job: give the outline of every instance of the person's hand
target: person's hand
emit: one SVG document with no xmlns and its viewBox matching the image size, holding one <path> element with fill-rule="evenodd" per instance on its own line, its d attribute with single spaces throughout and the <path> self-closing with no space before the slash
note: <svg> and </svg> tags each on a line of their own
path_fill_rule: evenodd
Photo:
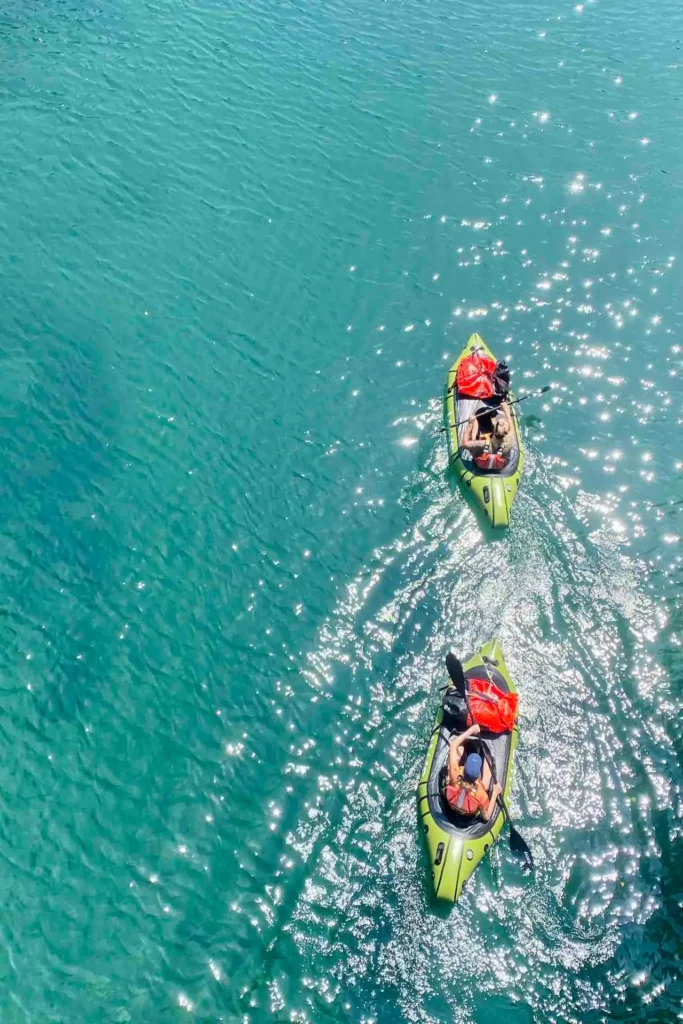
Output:
<svg viewBox="0 0 683 1024">
<path fill-rule="evenodd" d="M 480 733 L 481 729 L 480 725 L 476 722 L 470 729 L 471 736 L 472 735 L 477 735 Z"/>
<path fill-rule="evenodd" d="M 493 790 L 493 794 L 494 798 L 496 798 L 500 795 L 502 794 L 502 788 L 501 784 L 497 782 L 494 786 Z"/>
</svg>

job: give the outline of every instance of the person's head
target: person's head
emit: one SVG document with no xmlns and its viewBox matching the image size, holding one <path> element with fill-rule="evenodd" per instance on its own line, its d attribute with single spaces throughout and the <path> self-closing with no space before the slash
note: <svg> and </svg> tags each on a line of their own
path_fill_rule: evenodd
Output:
<svg viewBox="0 0 683 1024">
<path fill-rule="evenodd" d="M 499 413 L 494 424 L 494 432 L 497 437 L 501 438 L 505 437 L 508 432 L 508 425 L 506 417 Z"/>
<path fill-rule="evenodd" d="M 476 753 L 470 753 L 465 762 L 463 774 L 465 781 L 472 782 L 476 781 L 480 776 L 482 769 L 482 757 Z"/>
</svg>

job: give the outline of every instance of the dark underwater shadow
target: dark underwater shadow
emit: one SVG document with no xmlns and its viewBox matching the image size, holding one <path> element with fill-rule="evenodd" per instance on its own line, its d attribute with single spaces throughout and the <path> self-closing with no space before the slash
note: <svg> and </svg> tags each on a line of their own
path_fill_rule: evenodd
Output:
<svg viewBox="0 0 683 1024">
<path fill-rule="evenodd" d="M 5 449 L 0 471 L 4 558 L 1 573 L 5 660 L 34 663 L 10 674 L 31 682 L 34 703 L 41 717 L 52 721 L 77 717 L 96 679 L 107 670 L 101 625 L 105 592 L 110 585 L 114 547 L 111 511 L 103 515 L 116 444 L 119 406 L 104 357 L 109 342 L 93 323 L 65 323 L 60 319 L 60 330 L 24 326 L 19 340 L 15 324 L 5 330 L 9 353 L 0 361 L 0 421 Z"/>
</svg>

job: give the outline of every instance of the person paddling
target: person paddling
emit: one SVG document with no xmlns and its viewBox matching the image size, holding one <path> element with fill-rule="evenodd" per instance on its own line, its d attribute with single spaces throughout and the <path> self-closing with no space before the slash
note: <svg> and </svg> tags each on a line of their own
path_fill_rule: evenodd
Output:
<svg viewBox="0 0 683 1024">
<path fill-rule="evenodd" d="M 498 797 L 502 792 L 502 788 L 497 782 L 493 787 L 490 798 L 488 791 L 492 781 L 490 767 L 484 763 L 480 754 L 470 753 L 464 761 L 464 744 L 471 738 L 479 734 L 481 728 L 477 723 L 461 734 L 451 738 L 449 750 L 445 792 L 446 800 L 451 810 L 458 814 L 469 817 L 480 816 L 485 822 L 490 819 L 496 807 Z"/>
<path fill-rule="evenodd" d="M 507 402 L 502 402 L 493 421 L 493 428 L 491 436 L 480 435 L 479 417 L 475 415 L 471 416 L 465 428 L 461 447 L 471 452 L 476 466 L 481 469 L 495 472 L 503 469 L 507 463 L 515 440 L 512 416 Z"/>
</svg>

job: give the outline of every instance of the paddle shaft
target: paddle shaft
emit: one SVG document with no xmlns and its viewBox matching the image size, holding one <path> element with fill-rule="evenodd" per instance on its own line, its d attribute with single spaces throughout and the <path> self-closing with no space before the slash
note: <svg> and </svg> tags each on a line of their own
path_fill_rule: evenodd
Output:
<svg viewBox="0 0 683 1024">
<path fill-rule="evenodd" d="M 495 767 L 495 762 L 485 742 L 481 741 L 480 745 L 490 769 L 492 779 L 494 786 L 497 782 Z M 509 813 L 506 805 L 502 797 L 502 792 L 497 796 L 497 803 L 504 815 L 510 827 L 513 827 L 511 823 Z M 465 701 L 469 716 L 474 724 L 475 719 L 471 709 L 468 690 L 467 682 L 465 679 L 464 694 Z M 487 675 L 491 683 L 491 680 L 487 669 Z"/>
<path fill-rule="evenodd" d="M 495 762 L 488 748 L 484 742 L 482 742 L 481 747 L 484 753 L 484 757 L 488 763 L 494 785 L 497 783 L 497 779 L 495 767 Z M 510 816 L 501 792 L 497 798 L 497 803 L 509 825 L 511 825 Z"/>
<path fill-rule="evenodd" d="M 545 393 L 551 389 L 549 385 L 537 391 L 513 400 L 507 403 L 509 407 L 516 405 L 530 398 L 537 397 Z M 494 411 L 492 407 L 486 407 L 473 414 L 477 418 L 487 413 Z M 471 417 L 456 423 L 451 429 L 456 429 L 466 424 Z M 449 427 L 440 428 L 442 432 L 446 431 Z"/>
<path fill-rule="evenodd" d="M 518 845 L 518 852 L 522 852 L 525 857 L 525 866 L 532 871 L 534 870 L 533 858 L 531 851 L 523 837 L 512 823 L 511 817 L 507 806 L 501 792 L 498 796 L 497 802 L 506 820 L 510 830 L 510 837 L 511 849 L 514 840 Z M 481 744 L 489 765 L 494 783 L 496 783 L 495 764 L 486 747 L 485 744 Z M 483 665 L 489 682 L 492 686 L 495 685 L 492 680 L 486 660 L 482 658 Z"/>
<path fill-rule="evenodd" d="M 486 745 L 482 743 L 482 747 L 485 752 L 486 758 L 490 768 L 494 785 L 497 781 L 495 767 L 495 762 Z M 509 824 L 511 824 L 509 812 L 506 805 L 501 792 L 498 797 L 498 803 L 506 818 Z M 493 686 L 494 684 L 489 672 L 487 663 L 482 656 L 482 661 L 489 683 Z M 469 702 L 468 704 L 468 712 L 469 710 Z"/>
</svg>

